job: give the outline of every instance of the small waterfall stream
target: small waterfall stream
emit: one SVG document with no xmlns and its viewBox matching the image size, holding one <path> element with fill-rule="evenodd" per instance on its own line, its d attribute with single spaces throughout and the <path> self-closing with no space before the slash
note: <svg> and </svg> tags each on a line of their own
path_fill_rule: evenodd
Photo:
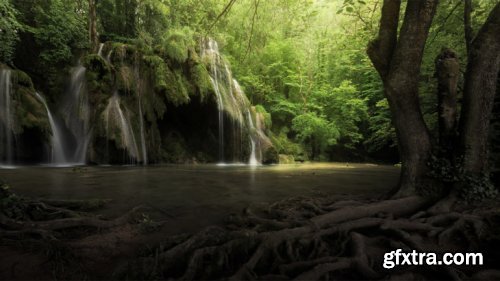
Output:
<svg viewBox="0 0 500 281">
<path fill-rule="evenodd" d="M 219 126 L 219 133 L 218 137 L 219 145 L 219 162 L 224 163 L 224 156 L 225 152 L 224 141 L 225 126 L 224 121 L 224 114 L 228 114 L 232 120 L 232 131 L 235 138 L 239 129 L 241 137 L 243 125 L 249 130 L 249 137 L 251 152 L 248 164 L 253 165 L 259 165 L 260 163 L 256 156 L 260 148 L 255 142 L 258 138 L 258 132 L 253 123 L 250 113 L 250 103 L 236 80 L 232 76 L 228 63 L 224 60 L 219 52 L 219 48 L 217 42 L 209 38 L 203 41 L 201 56 L 207 58 L 210 63 L 210 77 L 213 88 L 217 98 Z M 245 118 L 243 112 L 247 112 L 248 117 Z M 240 151 L 243 140 L 242 138 L 240 141 Z"/>
<path fill-rule="evenodd" d="M 86 85 L 86 69 L 82 66 L 78 66 L 73 69 L 70 81 L 70 85 L 67 99 L 64 107 L 62 111 L 65 122 L 67 127 L 72 134 L 74 144 L 72 148 L 73 153 L 67 156 L 68 163 L 79 164 L 86 164 L 86 159 L 88 146 L 91 139 L 91 134 L 89 121 L 90 119 L 90 107 L 88 99 L 88 95 Z"/>
<path fill-rule="evenodd" d="M 11 70 L 6 69 L 2 69 L 0 72 L 0 146 L 0 163 L 8 165 L 12 165 L 14 155 L 13 132 L 12 132 L 14 123 L 13 118 L 13 112 L 11 111 L 12 93 L 11 74 Z"/>
<path fill-rule="evenodd" d="M 112 139 L 114 138 L 110 134 L 114 128 L 111 126 L 115 126 L 119 129 L 120 139 L 120 143 L 116 144 L 120 146 L 126 150 L 130 159 L 128 161 L 132 164 L 136 161 L 145 161 L 141 157 L 136 140 L 132 127 L 128 118 L 121 108 L 121 104 L 120 97 L 116 91 L 110 99 L 109 98 L 108 104 L 103 114 L 105 119 L 106 125 L 107 136 L 108 140 Z"/>
<path fill-rule="evenodd" d="M 217 42 L 213 40 L 207 40 L 206 47 L 203 51 L 203 55 L 209 57 L 211 62 L 211 74 L 212 74 L 210 78 L 217 98 L 219 130 L 218 134 L 219 148 L 219 162 L 224 163 L 224 104 L 222 91 L 220 83 L 221 75 L 219 68 L 220 61 L 220 57 Z"/>
<path fill-rule="evenodd" d="M 62 130 L 57 122 L 56 123 L 50 110 L 46 102 L 45 98 L 38 93 L 35 93 L 36 97 L 40 100 L 46 109 L 48 118 L 52 133 L 51 140 L 51 164 L 59 165 L 63 165 L 68 163 L 68 159 L 66 158 L 64 142 Z"/>
<path fill-rule="evenodd" d="M 250 111 L 249 109 L 247 112 L 247 114 L 248 122 L 250 126 L 249 127 L 251 131 L 250 133 L 251 137 L 250 136 L 251 146 L 251 153 L 249 161 L 249 164 L 254 166 L 259 164 L 259 163 L 256 156 L 256 142 L 254 139 L 255 126 L 254 125 Z"/>
<path fill-rule="evenodd" d="M 134 75 L 136 83 L 136 88 L 138 99 L 138 107 L 139 117 L 138 115 L 140 129 L 139 133 L 140 133 L 141 148 L 142 156 L 142 164 L 147 166 L 148 162 L 148 157 L 146 141 L 146 136 L 144 123 L 143 106 L 143 100 L 142 102 L 144 92 L 143 87 L 142 81 L 137 63 L 134 66 Z"/>
<path fill-rule="evenodd" d="M 104 45 L 104 43 L 100 43 L 97 55 L 101 57 L 103 57 L 102 53 Z"/>
</svg>

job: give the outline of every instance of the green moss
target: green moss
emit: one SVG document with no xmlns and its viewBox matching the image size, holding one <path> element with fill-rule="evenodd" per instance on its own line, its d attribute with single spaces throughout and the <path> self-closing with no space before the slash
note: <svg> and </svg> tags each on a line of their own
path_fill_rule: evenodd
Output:
<svg viewBox="0 0 500 281">
<path fill-rule="evenodd" d="M 207 96 L 209 96 L 212 91 L 213 91 L 213 87 L 210 79 L 210 75 L 205 66 L 206 65 L 200 64 L 195 64 L 191 69 L 191 76 L 193 83 L 195 86 L 199 94 L 202 101 L 205 101 Z"/>
<path fill-rule="evenodd" d="M 272 125 L 272 121 L 271 114 L 267 112 L 265 108 L 261 105 L 256 105 L 255 108 L 255 112 L 263 119 L 266 129 L 270 129 Z"/>
<path fill-rule="evenodd" d="M 186 77 L 182 72 L 181 70 L 174 70 L 175 83 L 172 84 L 175 85 L 175 88 L 171 88 L 169 94 L 168 92 L 167 97 L 168 101 L 172 102 L 176 106 L 188 103 L 190 100 L 189 95 L 190 89 L 189 91 L 190 85 L 188 81 L 187 81 Z"/>
<path fill-rule="evenodd" d="M 12 76 L 14 81 L 20 86 L 29 88 L 34 90 L 34 86 L 32 81 L 28 74 L 25 73 L 25 72 L 18 70 L 14 70 Z"/>
<path fill-rule="evenodd" d="M 163 92 L 167 90 L 168 68 L 162 58 L 158 56 L 154 55 L 155 56 L 143 56 L 142 59 L 147 69 L 149 70 L 153 84 L 153 87 L 156 92 Z"/>
<path fill-rule="evenodd" d="M 277 150 L 273 147 L 269 147 L 263 154 L 262 164 L 274 164 L 279 163 L 279 156 Z"/>
<path fill-rule="evenodd" d="M 117 76 L 118 88 L 124 90 L 129 91 L 133 88 L 136 81 L 135 80 L 134 74 L 132 69 L 128 66 L 123 65 L 119 68 L 117 72 Z"/>
<path fill-rule="evenodd" d="M 170 59 L 176 62 L 181 63 L 185 63 L 189 56 L 189 49 L 193 47 L 194 43 L 192 31 L 187 28 L 182 29 L 172 29 L 168 31 L 165 37 L 162 48 L 166 56 Z"/>
<path fill-rule="evenodd" d="M 35 97 L 35 91 L 31 78 L 24 72 L 17 70 L 13 70 L 12 74 L 13 90 L 13 107 L 15 108 L 16 120 L 14 131 L 17 135 L 23 133 L 25 129 L 33 128 L 37 128 L 47 137 L 50 135 L 51 131 L 48 119 L 46 108 L 39 99 Z"/>
</svg>

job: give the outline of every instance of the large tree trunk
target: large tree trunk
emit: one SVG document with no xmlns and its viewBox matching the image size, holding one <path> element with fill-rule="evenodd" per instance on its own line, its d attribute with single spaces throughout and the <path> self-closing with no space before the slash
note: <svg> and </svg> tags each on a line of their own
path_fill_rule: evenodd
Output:
<svg viewBox="0 0 500 281">
<path fill-rule="evenodd" d="M 458 58 L 456 54 L 452 49 L 444 48 L 435 60 L 436 71 L 435 75 L 438 82 L 438 113 L 439 135 L 439 144 L 446 156 L 451 157 L 453 154 L 453 149 L 455 145 L 457 116 L 457 89 L 460 72 L 460 66 Z"/>
<path fill-rule="evenodd" d="M 371 43 L 368 49 L 368 54 L 384 83 L 385 95 L 388 100 L 392 115 L 392 120 L 396 130 L 402 163 L 402 169 L 400 185 L 396 196 L 402 196 L 414 193 L 417 187 L 426 174 L 426 165 L 430 154 L 431 144 L 430 135 L 423 119 L 420 107 L 418 94 L 420 69 L 425 45 L 438 2 L 437 0 L 409 0 L 407 6 L 403 23 L 400 33 L 399 40 L 397 35 L 399 14 L 401 2 L 397 0 L 385 0 L 383 5 L 379 36 L 376 40 Z"/>
<path fill-rule="evenodd" d="M 460 143 L 464 158 L 464 169 L 467 174 L 478 175 L 488 171 L 488 135 L 492 109 L 496 92 L 497 80 L 500 68 L 500 2 L 495 7 L 471 44 L 467 68 L 465 76 L 464 99 L 462 113 L 460 121 L 460 130 L 461 136 Z"/>
</svg>

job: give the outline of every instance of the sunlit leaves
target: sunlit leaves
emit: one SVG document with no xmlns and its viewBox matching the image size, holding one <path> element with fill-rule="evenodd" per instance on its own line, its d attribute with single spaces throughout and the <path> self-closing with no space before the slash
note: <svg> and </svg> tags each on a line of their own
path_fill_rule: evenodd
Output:
<svg viewBox="0 0 500 281">
<path fill-rule="evenodd" d="M 0 43 L 1 41 L 0 50 L 0 62 L 11 62 L 15 49 L 16 44 L 19 40 L 19 33 L 22 28 L 21 24 L 18 22 L 17 17 L 18 12 L 14 8 L 8 0 L 0 0 Z"/>
</svg>

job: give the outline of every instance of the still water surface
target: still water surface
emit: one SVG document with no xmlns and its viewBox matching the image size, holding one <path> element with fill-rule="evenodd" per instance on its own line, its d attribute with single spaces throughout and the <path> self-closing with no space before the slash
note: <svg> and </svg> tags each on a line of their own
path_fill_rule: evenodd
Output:
<svg viewBox="0 0 500 281">
<path fill-rule="evenodd" d="M 116 216 L 138 205 L 144 204 L 154 208 L 177 229 L 172 232 L 192 231 L 211 224 L 218 223 L 231 212 L 238 212 L 248 205 L 277 201 L 292 196 L 311 196 L 320 193 L 332 195 L 344 195 L 383 194 L 397 184 L 399 173 L 399 167 L 365 164 L 323 163 L 287 165 L 253 167 L 247 166 L 195 165 L 177 165 L 136 167 L 84 167 L 80 168 L 22 167 L 14 169 L 0 169 L 0 178 L 8 182 L 14 192 L 25 196 L 55 199 L 92 199 L 96 198 L 112 200 L 106 208 L 99 212 L 111 217 Z"/>
</svg>

